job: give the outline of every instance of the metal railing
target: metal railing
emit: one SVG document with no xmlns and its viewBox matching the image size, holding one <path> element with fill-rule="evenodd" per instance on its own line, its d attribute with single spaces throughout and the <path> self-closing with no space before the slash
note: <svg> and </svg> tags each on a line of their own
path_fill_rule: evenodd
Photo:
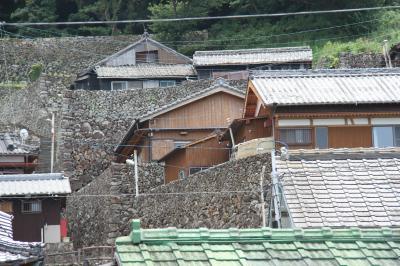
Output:
<svg viewBox="0 0 400 266">
<path fill-rule="evenodd" d="M 61 264 L 78 265 L 100 265 L 96 262 L 106 263 L 107 262 L 112 262 L 114 258 L 115 246 L 92 246 L 88 247 L 84 247 L 73 251 L 60 252 L 56 253 L 45 254 L 45 259 L 46 265 L 51 265 L 55 264 L 57 265 Z"/>
</svg>

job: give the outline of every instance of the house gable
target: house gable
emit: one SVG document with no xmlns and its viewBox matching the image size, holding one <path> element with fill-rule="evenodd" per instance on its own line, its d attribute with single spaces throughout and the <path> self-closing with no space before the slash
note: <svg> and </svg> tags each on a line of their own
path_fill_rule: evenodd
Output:
<svg viewBox="0 0 400 266">
<path fill-rule="evenodd" d="M 232 120 L 241 116 L 243 105 L 243 98 L 236 95 L 233 95 L 224 91 L 219 91 L 217 92 L 206 96 L 181 106 L 179 106 L 167 112 L 161 114 L 150 119 L 150 128 L 226 128 Z"/>
<path fill-rule="evenodd" d="M 139 40 L 116 53 L 104 59 L 96 64 L 95 66 L 115 66 L 134 65 L 142 63 L 149 63 L 172 64 L 191 64 L 192 60 L 188 57 L 152 39 L 146 34 Z"/>
</svg>

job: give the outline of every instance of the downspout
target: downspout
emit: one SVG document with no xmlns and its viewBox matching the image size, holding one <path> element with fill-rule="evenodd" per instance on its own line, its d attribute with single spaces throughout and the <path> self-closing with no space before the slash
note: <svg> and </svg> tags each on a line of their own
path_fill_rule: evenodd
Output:
<svg viewBox="0 0 400 266">
<path fill-rule="evenodd" d="M 274 216 L 274 219 L 277 224 L 277 228 L 281 228 L 281 220 L 280 205 L 281 207 L 280 198 L 279 179 L 278 175 L 276 171 L 275 150 L 274 148 L 271 152 L 271 167 L 272 191 Z"/>
<path fill-rule="evenodd" d="M 235 146 L 235 142 L 232 129 L 233 128 L 229 127 L 229 130 L 232 143 L 232 150 Z"/>
<path fill-rule="evenodd" d="M 275 130 L 275 120 L 274 118 L 277 107 L 277 103 L 273 103 L 271 113 L 271 123 L 272 133 L 272 137 L 274 141 L 274 147 L 276 148 Z"/>
</svg>

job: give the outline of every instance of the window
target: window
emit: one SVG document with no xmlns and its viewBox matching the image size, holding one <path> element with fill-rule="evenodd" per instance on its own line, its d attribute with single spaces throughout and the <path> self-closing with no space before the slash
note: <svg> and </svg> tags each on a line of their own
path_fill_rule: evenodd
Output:
<svg viewBox="0 0 400 266">
<path fill-rule="evenodd" d="M 146 63 L 157 63 L 158 61 L 158 51 L 156 50 L 154 51 L 149 51 L 137 52 L 136 55 L 136 62 L 137 64 Z"/>
<path fill-rule="evenodd" d="M 288 128 L 284 129 L 280 129 L 279 132 L 280 137 L 280 141 L 289 144 L 304 145 L 312 143 L 311 142 L 311 129 L 307 128 Z"/>
<path fill-rule="evenodd" d="M 169 87 L 174 86 L 176 85 L 176 81 L 174 80 L 160 80 L 159 83 L 159 87 Z"/>
<path fill-rule="evenodd" d="M 111 90 L 126 90 L 127 88 L 127 81 L 112 81 L 111 84 Z"/>
<path fill-rule="evenodd" d="M 185 170 L 184 169 L 180 169 L 178 175 L 179 179 L 185 179 L 186 178 L 185 174 Z"/>
<path fill-rule="evenodd" d="M 190 141 L 174 141 L 174 146 L 175 150 L 177 148 L 181 148 L 190 143 Z"/>
<path fill-rule="evenodd" d="M 24 213 L 40 213 L 42 210 L 42 202 L 39 200 L 35 200 L 33 201 L 22 201 L 22 208 L 21 212 Z"/>
<path fill-rule="evenodd" d="M 315 130 L 315 135 L 316 139 L 315 143 L 316 147 L 315 148 L 323 149 L 328 148 L 328 128 L 326 127 L 316 127 Z"/>
<path fill-rule="evenodd" d="M 376 126 L 378 127 L 373 127 L 373 139 L 374 147 L 387 147 L 400 146 L 400 126 Z"/>
<path fill-rule="evenodd" d="M 210 167 L 190 167 L 189 171 L 189 175 L 191 175 L 207 169 Z"/>
<path fill-rule="evenodd" d="M 11 201 L 0 201 L 0 211 L 8 213 L 8 214 L 12 214 L 13 212 L 13 205 Z"/>
</svg>

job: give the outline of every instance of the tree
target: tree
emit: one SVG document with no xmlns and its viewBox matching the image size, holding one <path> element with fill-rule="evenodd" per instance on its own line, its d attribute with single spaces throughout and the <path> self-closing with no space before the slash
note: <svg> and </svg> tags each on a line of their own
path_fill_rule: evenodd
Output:
<svg viewBox="0 0 400 266">
<path fill-rule="evenodd" d="M 24 0 L 24 4 L 23 7 L 17 8 L 10 16 L 14 21 L 33 22 L 51 22 L 56 21 L 57 17 L 56 10 L 56 0 Z"/>
</svg>

